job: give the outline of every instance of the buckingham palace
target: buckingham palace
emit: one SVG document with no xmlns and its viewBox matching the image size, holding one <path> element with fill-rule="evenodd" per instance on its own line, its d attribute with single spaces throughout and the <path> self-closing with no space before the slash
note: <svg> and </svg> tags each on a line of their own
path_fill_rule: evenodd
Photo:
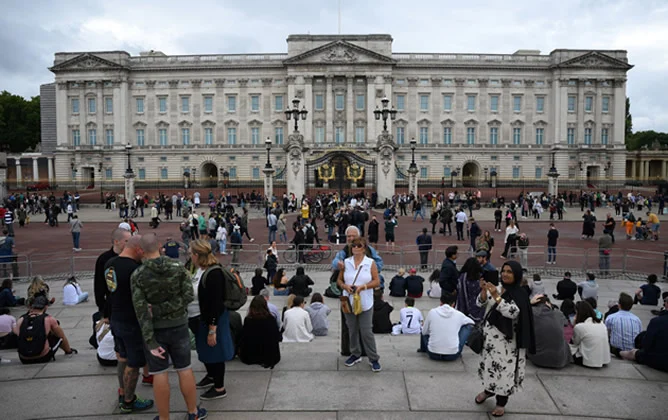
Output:
<svg viewBox="0 0 668 420">
<path fill-rule="evenodd" d="M 47 167 L 49 182 L 85 186 L 122 181 L 128 166 L 132 166 L 138 188 L 183 185 L 238 188 L 257 185 L 261 191 L 265 176 L 272 178 L 274 189 L 300 194 L 354 190 L 377 191 L 381 200 L 399 191 L 418 188 L 421 192 L 454 186 L 470 187 L 545 184 L 557 173 L 560 184 L 597 186 L 604 182 L 621 184 L 627 174 L 624 140 L 627 72 L 631 69 L 625 50 L 555 50 L 546 55 L 536 50 L 519 50 L 511 54 L 415 53 L 393 52 L 391 35 L 289 35 L 286 52 L 264 54 L 169 55 L 153 50 L 133 56 L 124 51 L 56 52 L 53 67 L 54 83 L 42 86 L 42 150 L 52 150 L 48 161 L 38 164 Z"/>
</svg>

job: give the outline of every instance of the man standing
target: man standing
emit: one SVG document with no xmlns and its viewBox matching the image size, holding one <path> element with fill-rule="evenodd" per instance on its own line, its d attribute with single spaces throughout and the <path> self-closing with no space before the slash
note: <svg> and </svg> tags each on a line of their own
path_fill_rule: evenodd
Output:
<svg viewBox="0 0 668 420">
<path fill-rule="evenodd" d="M 612 243 L 613 243 L 611 237 L 608 233 L 604 233 L 599 239 L 598 245 L 599 249 L 599 268 L 602 275 L 608 275 L 610 266 L 610 258 Z"/>
<path fill-rule="evenodd" d="M 385 234 L 386 246 L 387 248 L 392 247 L 392 252 L 394 252 L 395 244 L 395 228 L 398 224 L 394 216 L 391 216 L 391 218 L 385 221 Z"/>
<path fill-rule="evenodd" d="M 451 246 L 446 249 L 445 253 L 446 257 L 442 264 L 439 280 L 439 284 L 442 291 L 442 295 L 445 293 L 453 293 L 457 288 L 459 272 L 456 267 L 456 262 L 458 250 L 458 246 Z"/>
<path fill-rule="evenodd" d="M 653 239 L 658 241 L 659 237 L 659 231 L 660 223 L 658 218 L 656 214 L 649 211 L 645 214 L 648 216 L 647 223 L 651 228 L 651 232 Z"/>
<path fill-rule="evenodd" d="M 416 221 L 418 214 L 421 218 L 423 222 L 425 220 L 424 219 L 421 200 L 419 196 L 416 196 L 413 202 L 413 208 L 414 216 L 413 221 Z"/>
<path fill-rule="evenodd" d="M 272 245 L 272 242 L 276 241 L 277 223 L 278 220 L 276 215 L 272 212 L 269 212 L 268 216 L 267 217 L 267 224 L 269 232 L 268 235 L 268 243 Z"/>
<path fill-rule="evenodd" d="M 151 220 L 153 224 L 154 227 L 157 227 L 158 223 L 158 210 L 156 204 L 153 204 L 150 211 Z"/>
<path fill-rule="evenodd" d="M 613 244 L 615 243 L 614 234 L 614 230 L 616 223 L 614 219 L 611 215 L 611 213 L 607 213 L 606 218 L 604 225 L 603 233 L 606 234 L 606 233 L 610 235 L 612 243 Z"/>
<path fill-rule="evenodd" d="M 548 242 L 547 240 L 548 258 L 547 264 L 556 264 L 556 253 L 557 241 L 559 237 L 559 233 L 554 224 L 555 223 L 550 223 L 550 227 L 547 234 Z"/>
<path fill-rule="evenodd" d="M 119 398 L 124 397 L 120 407 L 121 413 L 127 414 L 148 409 L 153 406 L 153 400 L 141 398 L 135 394 L 136 387 L 139 375 L 139 368 L 146 364 L 143 339 L 133 304 L 130 277 L 139 266 L 143 254 L 140 245 L 140 234 L 129 238 L 122 251 L 118 256 L 109 260 L 105 266 L 104 277 L 110 293 L 110 302 L 111 328 L 118 356 L 117 370 L 119 382 Z M 105 313 L 103 317 L 108 318 L 109 313 Z"/>
<path fill-rule="evenodd" d="M 115 228 L 112 233 L 112 247 L 100 255 L 96 261 L 94 275 L 94 288 L 95 302 L 99 313 L 102 318 L 106 318 L 106 322 L 109 323 L 110 306 L 111 302 L 109 299 L 111 292 L 107 286 L 105 275 L 105 266 L 109 260 L 119 255 L 123 250 L 126 244 L 131 237 L 131 233 L 127 230 L 120 228 Z"/>
<path fill-rule="evenodd" d="M 422 234 L 417 237 L 416 242 L 420 256 L 421 266 L 421 270 L 427 270 L 428 259 L 429 253 L 432 248 L 432 236 L 428 234 L 428 229 L 423 227 Z"/>
<path fill-rule="evenodd" d="M 464 225 L 468 222 L 468 218 L 466 214 L 463 209 L 459 208 L 455 216 L 457 236 L 457 240 L 461 241 L 465 240 L 464 233 Z"/>
<path fill-rule="evenodd" d="M 478 237 L 482 235 L 482 231 L 473 217 L 470 218 L 471 224 L 469 229 L 470 249 L 471 255 L 475 255 L 476 249 L 476 241 Z"/>
<path fill-rule="evenodd" d="M 160 254 L 158 238 L 154 233 L 142 236 L 141 244 L 145 259 L 144 264 L 133 273 L 131 278 L 132 288 L 132 300 L 141 329 L 141 334 L 150 353 L 147 358 L 150 373 L 154 375 L 154 395 L 156 399 L 160 418 L 169 419 L 169 411 L 170 388 L 168 374 L 170 362 L 178 374 L 180 387 L 188 412 L 188 419 L 196 420 L 206 418 L 206 409 L 198 408 L 195 379 L 191 366 L 191 353 L 188 326 L 187 305 L 194 300 L 194 291 L 190 275 L 182 264 Z M 212 335 L 210 327 L 208 341 L 210 345 L 215 346 L 216 334 L 214 329 Z"/>
</svg>

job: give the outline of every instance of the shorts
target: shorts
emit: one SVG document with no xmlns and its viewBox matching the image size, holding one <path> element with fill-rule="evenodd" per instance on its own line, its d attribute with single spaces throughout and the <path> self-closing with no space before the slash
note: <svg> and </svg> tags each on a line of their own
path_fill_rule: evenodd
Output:
<svg viewBox="0 0 668 420">
<path fill-rule="evenodd" d="M 139 368 L 146 365 L 146 357 L 145 346 L 141 330 L 138 324 L 119 322 L 114 322 L 112 317 L 111 326 L 111 330 L 114 337 L 114 349 L 122 359 L 127 359 L 127 365 L 132 368 Z"/>
<path fill-rule="evenodd" d="M 170 359 L 175 370 L 178 371 L 191 368 L 191 346 L 188 325 L 185 324 L 177 327 L 158 329 L 154 330 L 154 339 L 165 351 L 164 360 L 149 353 L 147 356 L 149 369 L 149 373 L 153 375 L 164 373 L 169 369 Z"/>
<path fill-rule="evenodd" d="M 659 230 L 660 224 L 652 224 L 651 228 L 652 232 L 657 233 Z"/>
<path fill-rule="evenodd" d="M 395 241 L 395 237 L 394 233 L 386 233 L 385 236 L 385 241 L 388 242 L 393 242 Z"/>
</svg>

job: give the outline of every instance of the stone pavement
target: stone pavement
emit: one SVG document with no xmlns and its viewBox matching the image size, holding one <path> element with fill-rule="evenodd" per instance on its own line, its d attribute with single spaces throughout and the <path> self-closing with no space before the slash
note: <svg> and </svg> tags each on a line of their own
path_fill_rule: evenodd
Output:
<svg viewBox="0 0 668 420">
<path fill-rule="evenodd" d="M 244 365 L 237 360 L 228 363 L 226 376 L 227 398 L 201 403 L 209 411 L 211 419 L 258 419 L 262 420 L 337 419 L 397 420 L 412 419 L 491 419 L 492 400 L 478 407 L 473 400 L 482 387 L 476 374 L 479 357 L 466 348 L 462 359 L 452 362 L 435 362 L 416 352 L 419 339 L 415 336 L 376 335 L 383 372 L 373 374 L 366 362 L 347 369 L 339 352 L 340 318 L 337 300 L 325 299 L 332 310 L 330 317 L 330 335 L 306 344 L 281 343 L 282 359 L 273 371 Z M 0 365 L 0 390 L 3 418 L 32 419 L 57 418 L 152 419 L 156 411 L 139 415 L 119 416 L 116 399 L 116 369 L 100 367 L 87 341 L 91 333 L 91 315 L 95 310 L 92 301 L 70 308 L 61 305 L 62 284 L 53 282 L 50 290 L 58 302 L 48 311 L 60 320 L 73 347 L 79 349 L 79 354 L 69 358 L 59 352 L 56 362 L 44 365 L 22 366 L 13 350 L 0 351 L 0 356 L 13 362 Z M 505 419 L 665 419 L 665 399 L 668 394 L 668 374 L 613 357 L 611 364 L 603 369 L 590 369 L 573 365 L 561 370 L 535 368 L 529 361 L 524 389 L 510 398 Z M 641 283 L 625 280 L 599 280 L 601 309 L 605 312 L 605 302 L 616 299 L 620 291 L 633 292 Z M 173 418 L 180 418 L 185 409 L 176 380 L 176 374 L 171 372 Z M 322 292 L 328 283 L 329 272 L 309 273 L 316 283 L 314 290 Z M 633 310 L 646 326 L 651 318 L 650 308 L 635 306 Z M 438 304 L 435 299 L 421 298 L 416 306 L 424 312 Z M 403 299 L 387 298 L 395 308 L 391 318 L 397 322 Z M 205 370 L 193 353 L 193 364 L 198 380 Z M 553 294 L 558 278 L 545 278 L 546 290 Z M 152 390 L 139 385 L 138 394 L 152 398 Z M 82 279 L 83 289 L 92 293 L 92 279 Z M 271 297 L 279 308 L 285 304 L 286 297 Z M 244 277 L 247 283 L 252 275 L 248 273 Z M 21 310 L 14 310 L 13 315 L 20 316 Z M 16 287 L 22 292 L 25 284 Z M 245 315 L 247 304 L 240 312 Z"/>
</svg>

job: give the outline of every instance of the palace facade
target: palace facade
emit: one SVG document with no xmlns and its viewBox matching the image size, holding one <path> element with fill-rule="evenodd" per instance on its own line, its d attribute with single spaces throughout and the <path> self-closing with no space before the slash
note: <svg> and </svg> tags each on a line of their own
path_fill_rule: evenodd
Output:
<svg viewBox="0 0 668 420">
<path fill-rule="evenodd" d="M 546 55 L 534 50 L 520 50 L 512 54 L 406 53 L 393 52 L 391 35 L 292 35 L 287 38 L 287 52 L 272 54 L 196 55 L 170 56 L 154 50 L 134 56 L 122 51 L 56 53 L 53 67 L 55 82 L 42 87 L 43 152 L 53 153 L 46 166 L 50 182 L 87 184 L 121 181 L 128 164 L 127 143 L 132 146 L 129 157 L 138 186 L 198 183 L 203 186 L 258 186 L 261 191 L 266 160 L 265 138 L 271 138 L 274 189 L 286 188 L 295 193 L 356 189 L 379 192 L 382 198 L 406 186 L 412 157 L 410 141 L 415 138 L 414 158 L 419 189 L 455 185 L 475 186 L 547 183 L 550 168 L 555 167 L 561 184 L 623 183 L 627 173 L 624 140 L 626 80 L 630 68 L 625 50 L 555 50 Z M 374 119 L 374 111 L 386 96 L 397 117 L 387 121 L 387 131 L 383 137 L 383 121 Z M 285 119 L 295 97 L 308 113 L 294 133 L 294 121 Z"/>
</svg>

